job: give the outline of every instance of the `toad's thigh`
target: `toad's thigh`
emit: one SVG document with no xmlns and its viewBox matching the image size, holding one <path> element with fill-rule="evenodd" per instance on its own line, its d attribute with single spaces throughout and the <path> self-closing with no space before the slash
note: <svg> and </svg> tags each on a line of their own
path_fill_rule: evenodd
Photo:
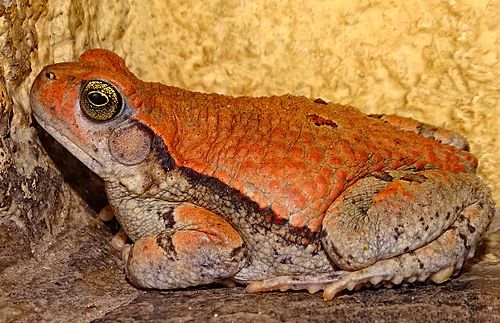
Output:
<svg viewBox="0 0 500 323">
<path fill-rule="evenodd" d="M 489 223 L 493 214 L 493 204 L 489 190 L 484 185 L 474 174 L 425 170 L 417 172 L 403 171 L 386 172 L 362 179 L 345 191 L 329 208 L 323 222 L 323 234 L 322 243 L 331 260 L 342 269 L 354 270 L 366 267 L 382 259 L 387 259 L 411 251 L 428 244 L 454 225 L 459 217 L 468 217 L 471 212 L 464 212 L 468 206 L 475 205 L 481 209 L 480 218 L 474 221 L 475 225 L 471 225 L 469 235 L 481 236 Z"/>
</svg>

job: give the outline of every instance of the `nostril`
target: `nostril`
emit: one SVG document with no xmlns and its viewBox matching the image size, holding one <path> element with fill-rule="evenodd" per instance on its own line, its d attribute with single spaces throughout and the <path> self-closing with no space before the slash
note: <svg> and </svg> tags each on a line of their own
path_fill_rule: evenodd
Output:
<svg viewBox="0 0 500 323">
<path fill-rule="evenodd" d="M 50 80 L 52 80 L 56 79 L 56 75 L 52 72 L 48 71 L 45 73 L 45 77 Z"/>
</svg>

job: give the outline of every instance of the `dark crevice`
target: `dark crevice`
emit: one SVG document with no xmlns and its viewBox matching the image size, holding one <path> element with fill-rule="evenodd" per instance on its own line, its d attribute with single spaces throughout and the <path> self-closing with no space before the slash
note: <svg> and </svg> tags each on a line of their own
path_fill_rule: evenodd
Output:
<svg viewBox="0 0 500 323">
<path fill-rule="evenodd" d="M 319 126 L 327 126 L 333 128 L 337 128 L 338 126 L 338 124 L 331 120 L 317 115 L 315 114 L 308 114 L 307 116 L 307 120 L 310 122 L 314 123 L 314 125 Z"/>
</svg>

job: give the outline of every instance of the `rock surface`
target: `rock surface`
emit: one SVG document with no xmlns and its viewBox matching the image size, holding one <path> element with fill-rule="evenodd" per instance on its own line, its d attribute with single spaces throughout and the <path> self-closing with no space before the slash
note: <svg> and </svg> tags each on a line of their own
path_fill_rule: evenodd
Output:
<svg viewBox="0 0 500 323">
<path fill-rule="evenodd" d="M 253 322 L 334 321 L 338 322 L 347 321 L 363 322 L 378 321 L 395 321 L 435 322 L 452 321 L 495 322 L 500 320 L 499 301 L 500 287 L 499 266 L 474 269 L 459 280 L 452 281 L 442 286 L 429 285 L 408 287 L 391 290 L 370 290 L 350 295 L 344 295 L 330 302 L 324 302 L 319 295 L 310 295 L 306 293 L 292 293 L 246 294 L 242 288 L 150 293 L 142 295 L 129 304 L 119 307 L 95 322 L 111 322 L 133 320 L 152 321 L 166 319 L 173 321 L 192 321 Z"/>
</svg>

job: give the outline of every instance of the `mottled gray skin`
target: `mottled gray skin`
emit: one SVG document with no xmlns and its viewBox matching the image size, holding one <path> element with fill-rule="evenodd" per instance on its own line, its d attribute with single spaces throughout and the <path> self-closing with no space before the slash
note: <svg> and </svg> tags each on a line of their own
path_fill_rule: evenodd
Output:
<svg viewBox="0 0 500 323">
<path fill-rule="evenodd" d="M 78 62 L 48 66 L 37 77 L 31 90 L 31 103 L 35 117 L 42 127 L 105 181 L 109 202 L 120 224 L 134 243 L 122 249 L 126 272 L 130 281 L 138 287 L 166 289 L 186 287 L 231 279 L 246 284 L 249 292 L 272 290 L 306 289 L 313 293 L 324 288 L 324 299 L 332 299 L 337 292 L 362 286 L 431 280 L 440 283 L 459 271 L 465 261 L 472 256 L 493 215 L 494 207 L 490 192 L 475 174 L 476 163 L 473 156 L 451 146 L 466 148 L 463 138 L 443 131 L 445 139 L 430 140 L 432 131 L 409 119 L 368 117 L 353 108 L 290 96 L 267 98 L 233 98 L 195 93 L 140 81 L 127 70 L 122 59 L 104 49 L 85 52 Z M 249 161 L 247 168 L 241 167 L 224 181 L 224 176 L 211 176 L 221 167 L 226 173 L 236 169 L 226 155 L 217 154 L 217 163 L 207 157 L 215 146 L 221 151 L 233 144 L 256 144 L 265 137 L 277 140 L 264 151 L 246 151 L 262 161 L 264 155 L 271 155 L 278 164 L 267 165 L 268 176 L 251 160 L 239 160 L 239 165 Z M 322 180 L 321 169 L 330 171 L 323 194 L 306 206 L 300 206 L 300 200 L 309 198 L 301 192 L 285 199 L 288 185 L 295 184 L 303 191 Z M 80 90 L 91 81 L 100 85 L 87 93 L 104 93 L 115 99 L 110 101 L 102 97 L 94 102 Z M 126 102 L 111 113 L 102 109 L 104 102 Z M 288 171 L 287 175 L 265 182 L 282 168 Z M 300 148 L 311 153 L 304 164 Z M 313 162 L 322 156 L 313 151 L 323 151 L 323 165 Z M 289 206 L 297 217 L 288 216 L 284 206 Z M 256 174 L 264 184 L 258 183 L 248 174 Z M 248 118 L 250 109 L 258 114 L 258 118 Z M 260 197 L 249 198 L 256 191 L 263 193 Z M 92 103 L 99 113 L 96 118 L 92 111 Z M 299 164 L 303 173 L 291 170 Z M 202 173 L 211 167 L 216 167 L 213 173 Z M 271 196 L 264 205 L 262 196 Z M 298 153 L 294 153 L 291 148 L 295 143 Z M 277 208 L 271 201 L 281 201 Z M 162 119 L 171 117 L 169 124 Z"/>
</svg>

